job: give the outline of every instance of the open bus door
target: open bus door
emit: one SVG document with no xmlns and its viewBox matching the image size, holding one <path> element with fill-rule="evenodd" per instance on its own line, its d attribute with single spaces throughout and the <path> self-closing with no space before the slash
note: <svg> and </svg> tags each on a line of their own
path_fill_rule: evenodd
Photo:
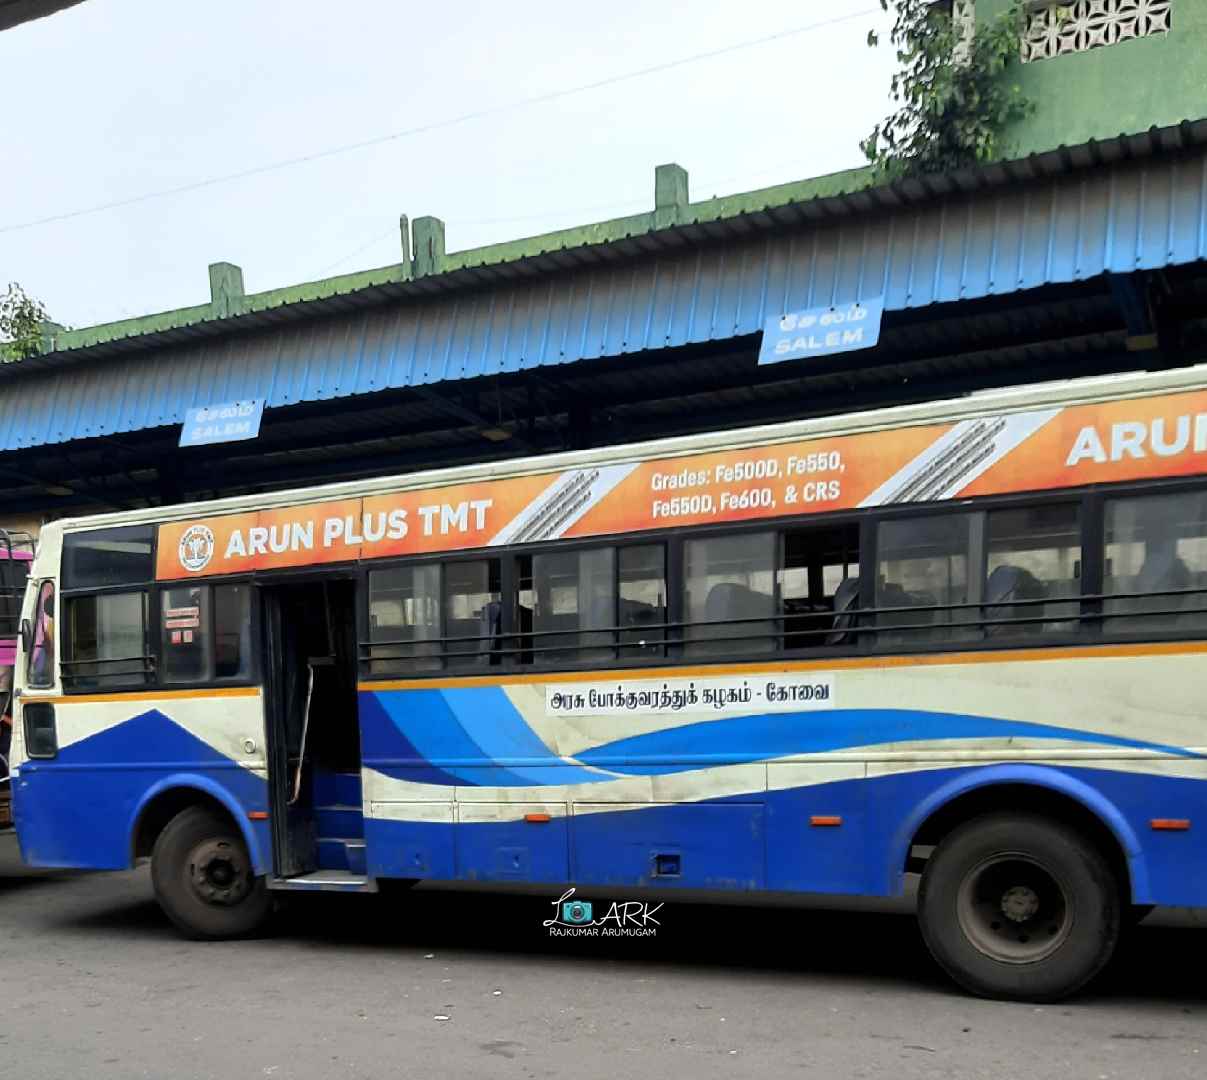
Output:
<svg viewBox="0 0 1207 1080">
<path fill-rule="evenodd" d="M 12 736 L 12 697 L 17 638 L 23 595 L 34 553 L 34 540 L 29 534 L 0 530 L 0 830 L 10 829 L 12 825 L 10 784 L 8 774 L 8 761 Z"/>
<path fill-rule="evenodd" d="M 356 668 L 355 581 L 338 575 L 300 576 L 260 586 L 269 783 L 274 859 L 274 888 L 292 887 L 373 890 L 365 874 Z"/>
</svg>

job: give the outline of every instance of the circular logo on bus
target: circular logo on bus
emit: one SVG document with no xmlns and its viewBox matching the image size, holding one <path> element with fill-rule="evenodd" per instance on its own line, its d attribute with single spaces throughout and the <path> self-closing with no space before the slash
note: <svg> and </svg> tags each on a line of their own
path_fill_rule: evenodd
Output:
<svg viewBox="0 0 1207 1080">
<path fill-rule="evenodd" d="M 214 536 L 211 530 L 204 525 L 197 524 L 191 526 L 185 531 L 180 540 L 178 550 L 179 561 L 183 568 L 191 572 L 200 572 L 211 562 L 214 549 Z"/>
</svg>

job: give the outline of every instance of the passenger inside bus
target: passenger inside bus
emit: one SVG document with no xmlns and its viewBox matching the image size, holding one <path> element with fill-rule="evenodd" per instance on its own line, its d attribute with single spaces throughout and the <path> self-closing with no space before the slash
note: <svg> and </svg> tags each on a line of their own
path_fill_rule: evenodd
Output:
<svg viewBox="0 0 1207 1080">
<path fill-rule="evenodd" d="M 54 657 L 54 637 L 55 591 L 53 582 L 47 581 L 40 585 L 33 628 L 32 646 L 28 663 L 28 681 L 31 686 L 42 687 L 50 686 L 53 681 Z"/>
<path fill-rule="evenodd" d="M 1105 507 L 1106 530 L 1104 594 L 1120 594 L 1117 599 L 1108 599 L 1103 609 L 1107 615 L 1129 616 L 1128 621 L 1107 619 L 1107 626 L 1114 631 L 1133 626 L 1136 631 L 1184 631 L 1207 625 L 1207 597 L 1200 591 L 1207 582 L 1207 498 L 1198 493 L 1112 499 Z"/>
</svg>

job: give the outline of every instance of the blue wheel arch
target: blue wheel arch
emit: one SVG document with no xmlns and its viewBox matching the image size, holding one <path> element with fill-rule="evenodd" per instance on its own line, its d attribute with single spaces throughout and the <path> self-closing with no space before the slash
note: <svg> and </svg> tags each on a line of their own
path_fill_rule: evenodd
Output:
<svg viewBox="0 0 1207 1080">
<path fill-rule="evenodd" d="M 905 865 L 915 837 L 929 819 L 962 796 L 996 787 L 1029 786 L 1069 798 L 1098 820 L 1117 842 L 1127 865 L 1132 903 L 1150 903 L 1151 890 L 1147 863 L 1142 847 L 1134 830 L 1115 804 L 1087 783 L 1057 768 L 1038 765 L 1001 764 L 982 767 L 972 766 L 935 790 L 915 807 L 913 813 L 903 820 L 894 834 L 885 871 L 889 894 L 900 895 L 904 890 Z"/>
<path fill-rule="evenodd" d="M 148 807 L 160 797 L 170 793 L 180 793 L 192 791 L 206 796 L 222 805 L 227 811 L 241 832 L 257 875 L 269 873 L 271 860 L 264 857 L 264 845 L 247 817 L 246 812 L 228 790 L 207 777 L 194 773 L 179 773 L 162 778 L 144 792 L 142 797 L 129 819 L 127 826 L 128 848 L 133 866 L 139 828 Z"/>
</svg>

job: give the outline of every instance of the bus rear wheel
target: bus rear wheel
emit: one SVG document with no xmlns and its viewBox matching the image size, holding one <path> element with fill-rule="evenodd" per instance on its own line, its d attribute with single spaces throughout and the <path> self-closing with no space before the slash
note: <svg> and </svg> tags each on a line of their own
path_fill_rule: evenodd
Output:
<svg viewBox="0 0 1207 1080">
<path fill-rule="evenodd" d="M 1037 816 L 997 814 L 976 818 L 957 828 L 940 843 L 928 861 L 919 889 L 918 914 L 923 937 L 933 956 L 955 981 L 974 994 L 986 997 L 1042 1002 L 1058 1001 L 1080 989 L 1106 965 L 1116 948 L 1123 917 L 1120 885 L 1102 853 L 1078 831 L 1061 823 Z"/>
<path fill-rule="evenodd" d="M 259 927 L 270 913 L 271 899 L 264 877 L 257 877 L 245 844 L 235 824 L 223 816 L 203 807 L 191 807 L 176 815 L 161 832 L 153 848 L 151 864 L 152 881 L 157 900 L 169 919 L 183 935 L 198 940 L 219 940 L 246 936 Z"/>
</svg>

